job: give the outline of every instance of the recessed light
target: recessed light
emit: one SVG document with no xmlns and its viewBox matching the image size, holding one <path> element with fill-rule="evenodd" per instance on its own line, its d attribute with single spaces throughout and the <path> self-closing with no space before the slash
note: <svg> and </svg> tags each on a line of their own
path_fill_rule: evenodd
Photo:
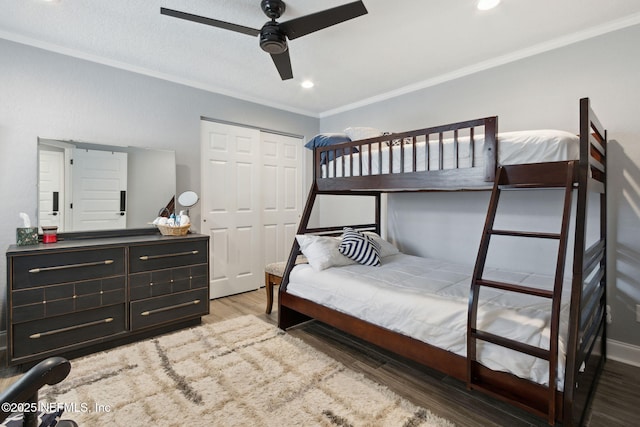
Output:
<svg viewBox="0 0 640 427">
<path fill-rule="evenodd" d="M 500 0 L 478 0 L 477 7 L 480 10 L 489 10 L 495 8 L 500 2 Z"/>
<path fill-rule="evenodd" d="M 302 87 L 306 89 L 310 89 L 310 88 L 314 87 L 314 83 L 310 80 L 304 80 L 301 84 Z"/>
</svg>

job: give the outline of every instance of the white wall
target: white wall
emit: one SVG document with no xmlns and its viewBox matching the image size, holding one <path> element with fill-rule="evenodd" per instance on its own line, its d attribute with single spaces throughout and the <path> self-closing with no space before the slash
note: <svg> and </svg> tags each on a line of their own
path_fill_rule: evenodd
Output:
<svg viewBox="0 0 640 427">
<path fill-rule="evenodd" d="M 640 42 L 640 26 L 634 26 L 582 42 L 368 106 L 321 119 L 322 132 L 337 132 L 349 126 L 373 126 L 385 131 L 402 131 L 498 114 L 500 131 L 548 128 L 558 128 L 578 133 L 578 100 L 582 97 L 590 97 L 593 108 L 609 131 L 608 186 L 608 263 L 609 303 L 612 307 L 613 322 L 609 329 L 609 338 L 640 346 L 640 326 L 635 320 L 635 305 L 640 303 L 640 138 L 640 57 L 637 53 Z M 406 252 L 470 263 L 474 262 L 488 202 L 488 193 L 465 192 L 461 193 L 428 193 L 393 195 L 389 197 L 389 232 Z M 541 205 L 543 212 L 550 212 L 552 196 L 542 198 L 525 196 L 515 202 L 507 219 L 511 221 Z M 509 255 L 508 262 L 517 267 L 526 267 L 526 257 L 538 262 L 550 250 L 535 246 L 526 250 L 523 257 Z M 327 216 L 336 211 L 336 206 L 324 205 L 321 216 Z M 547 224 L 543 213 L 526 220 Z"/>
<path fill-rule="evenodd" d="M 318 132 L 320 120 L 267 107 L 58 54 L 0 39 L 0 158 L 0 176 L 3 219 L 0 223 L 0 246 L 4 250 L 15 241 L 16 227 L 20 226 L 18 214 L 26 211 L 35 222 L 37 203 L 37 137 L 69 140 L 71 139 L 106 144 L 175 150 L 177 179 L 176 190 L 178 194 L 186 190 L 200 191 L 200 120 L 202 116 L 310 137 Z M 6 284 L 6 265 L 4 261 L 0 265 L 0 290 L 2 329 L 4 329 Z M 199 205 L 191 209 L 194 223 L 199 223 Z"/>
</svg>

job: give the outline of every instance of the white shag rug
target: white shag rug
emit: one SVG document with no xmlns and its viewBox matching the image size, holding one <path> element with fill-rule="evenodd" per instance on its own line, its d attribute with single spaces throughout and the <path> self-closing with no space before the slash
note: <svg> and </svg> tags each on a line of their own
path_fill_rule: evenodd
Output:
<svg viewBox="0 0 640 427">
<path fill-rule="evenodd" d="M 55 386 L 47 387 L 41 391 L 39 400 L 65 406 L 64 419 L 73 419 L 82 426 L 309 426 L 454 426 L 448 421 L 435 416 L 425 409 L 416 406 L 387 389 L 354 372 L 305 343 L 252 315 L 248 315 L 222 322 L 202 325 L 70 361 L 73 368 L 67 379 Z"/>
</svg>

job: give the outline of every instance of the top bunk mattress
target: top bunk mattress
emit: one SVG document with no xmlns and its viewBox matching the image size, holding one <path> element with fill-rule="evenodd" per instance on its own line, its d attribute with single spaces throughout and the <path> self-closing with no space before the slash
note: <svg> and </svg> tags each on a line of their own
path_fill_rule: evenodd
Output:
<svg viewBox="0 0 640 427">
<path fill-rule="evenodd" d="M 503 165 L 549 162 L 579 159 L 579 137 L 569 132 L 557 130 L 532 130 L 500 133 L 497 135 L 498 143 L 498 164 Z M 407 141 L 393 140 L 393 145 L 375 144 L 369 149 L 364 145 L 356 152 L 337 157 L 322 166 L 322 178 L 361 176 L 413 172 L 414 155 L 413 144 Z M 441 146 L 438 138 L 427 141 L 415 141 L 416 171 L 457 169 L 461 168 L 480 167 L 484 165 L 484 135 L 476 135 L 472 149 L 469 136 L 459 136 L 456 144 L 453 138 L 443 139 Z"/>
<path fill-rule="evenodd" d="M 317 271 L 307 264 L 298 265 L 292 270 L 286 292 L 435 346 L 466 357 L 467 312 L 473 267 L 437 260 L 401 254 L 384 257 L 381 267 L 369 267 L 356 264 Z M 548 299 L 483 287 L 478 310 L 478 329 L 547 349 L 549 345 L 551 305 Z M 478 360 L 490 369 L 507 372 L 546 385 L 548 381 L 548 362 L 531 356 L 478 340 Z M 549 276 L 513 272 L 486 268 L 484 278 L 546 289 L 553 288 L 553 278 Z M 557 388 L 563 390 L 570 284 L 568 279 L 564 285 L 560 323 Z"/>
</svg>

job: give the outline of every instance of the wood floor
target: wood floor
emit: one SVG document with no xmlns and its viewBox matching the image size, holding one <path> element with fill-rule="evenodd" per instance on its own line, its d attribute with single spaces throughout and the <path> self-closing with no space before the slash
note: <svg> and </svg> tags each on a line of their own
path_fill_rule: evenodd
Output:
<svg viewBox="0 0 640 427">
<path fill-rule="evenodd" d="M 466 391 L 464 383 L 400 358 L 318 322 L 309 322 L 288 332 L 354 370 L 383 385 L 416 404 L 426 408 L 460 426 L 476 427 L 495 426 L 546 426 L 546 422 L 528 413 L 478 393 Z M 640 401 L 640 368 L 634 367 L 610 360 L 606 364 L 598 385 L 586 425 L 592 427 L 632 426 L 638 423 L 638 405 Z M 272 313 L 268 315 L 264 312 L 266 299 L 265 290 L 255 291 L 211 301 L 211 314 L 203 318 L 204 323 L 216 322 L 247 314 L 254 314 L 266 321 L 277 324 L 277 299 Z M 0 377 L 0 391 L 16 379 L 16 372 L 5 370 Z"/>
</svg>

